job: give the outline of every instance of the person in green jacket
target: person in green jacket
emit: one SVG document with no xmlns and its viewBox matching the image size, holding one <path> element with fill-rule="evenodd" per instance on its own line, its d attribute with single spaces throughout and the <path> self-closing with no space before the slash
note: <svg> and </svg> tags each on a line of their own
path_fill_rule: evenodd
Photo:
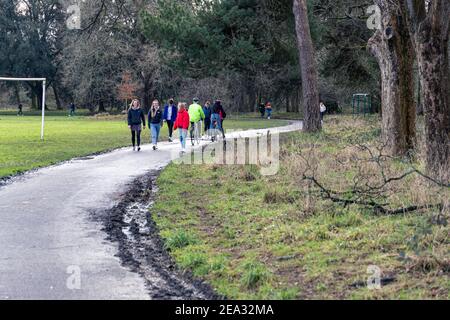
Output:
<svg viewBox="0 0 450 320">
<path fill-rule="evenodd" d="M 203 120 L 205 120 L 205 115 L 202 107 L 199 103 L 199 99 L 194 97 L 193 101 L 193 105 L 189 106 L 189 111 L 188 111 L 190 119 L 191 124 L 190 133 L 191 138 L 191 142 L 193 146 L 195 145 L 194 140 L 194 138 L 198 145 L 199 143 L 200 145 L 200 138 L 202 123 Z"/>
</svg>

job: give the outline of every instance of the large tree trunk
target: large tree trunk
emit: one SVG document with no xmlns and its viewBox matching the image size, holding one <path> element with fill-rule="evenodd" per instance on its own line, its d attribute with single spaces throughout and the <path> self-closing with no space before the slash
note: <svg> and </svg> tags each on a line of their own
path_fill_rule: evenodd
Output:
<svg viewBox="0 0 450 320">
<path fill-rule="evenodd" d="M 321 130 L 319 98 L 318 83 L 318 74 L 314 57 L 315 55 L 310 29 L 307 10 L 307 0 L 294 0 L 293 11 L 295 18 L 300 62 L 304 107 L 304 131 L 309 132 L 316 132 Z"/>
<path fill-rule="evenodd" d="M 104 102 L 105 101 L 101 100 L 99 102 L 99 108 L 98 112 L 101 113 L 105 113 L 106 111 L 105 104 L 104 106 Z"/>
<path fill-rule="evenodd" d="M 36 85 L 32 84 L 34 85 L 30 85 L 31 90 L 32 104 L 32 109 L 37 110 L 41 110 L 42 108 L 42 93 L 43 95 L 42 89 L 42 85 L 40 84 Z"/>
<path fill-rule="evenodd" d="M 422 89 L 423 104 L 425 119 L 426 161 L 429 174 L 445 180 L 450 179 L 450 91 L 449 58 L 448 47 L 449 43 L 450 13 L 450 0 L 433 0 L 427 11 L 425 1 L 413 0 L 407 0 L 407 6 L 409 14 L 408 22 L 413 40 L 418 63 L 420 81 Z"/>
<path fill-rule="evenodd" d="M 147 114 L 150 109 L 151 105 L 151 101 L 150 92 L 152 88 L 153 84 L 153 83 L 149 78 L 145 77 L 144 76 L 143 82 L 144 86 L 143 101 L 143 109 Z"/>
<path fill-rule="evenodd" d="M 368 47 L 370 51 L 376 58 L 381 70 L 381 79 L 382 83 L 381 96 L 382 120 L 382 136 L 383 142 L 389 154 L 395 156 L 402 156 L 407 154 L 414 147 L 415 141 L 415 130 L 416 110 L 414 96 L 414 80 L 413 75 L 414 55 L 408 29 L 405 23 L 404 23 L 406 16 L 399 6 L 388 0 L 375 0 L 375 2 L 380 8 L 382 13 L 381 26 L 381 30 L 377 30 L 373 37 L 369 40 Z"/>
<path fill-rule="evenodd" d="M 63 108 L 58 92 L 58 90 L 55 84 L 52 85 L 52 86 L 55 98 L 56 106 L 57 106 L 57 110 L 63 110 Z"/>
</svg>

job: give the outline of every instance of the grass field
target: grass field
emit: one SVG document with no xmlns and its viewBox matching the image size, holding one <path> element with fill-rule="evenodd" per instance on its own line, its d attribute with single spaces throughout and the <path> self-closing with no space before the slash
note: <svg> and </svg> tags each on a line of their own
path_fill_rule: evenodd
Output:
<svg viewBox="0 0 450 320">
<path fill-rule="evenodd" d="M 127 146 L 131 144 L 129 131 L 124 116 L 98 117 L 85 117 L 87 116 L 69 118 L 65 112 L 48 113 L 46 120 L 45 141 L 40 142 L 40 130 L 41 118 L 37 116 L 18 117 L 6 111 L 0 118 L 0 177 L 11 176 L 28 170 L 46 166 L 76 157 L 92 154 L 120 147 Z M 252 119 L 245 120 L 230 120 L 225 123 L 226 129 L 240 129 L 244 130 L 254 128 L 272 127 L 286 124 L 286 122 L 277 120 L 267 121 Z M 143 133 L 143 141 L 147 143 L 149 139 L 149 129 Z M 165 125 L 162 131 L 162 139 L 166 139 L 169 134 Z"/>
<path fill-rule="evenodd" d="M 353 184 L 356 173 L 351 165 L 338 166 L 335 156 L 353 152 L 352 143 L 362 141 L 374 144 L 380 133 L 379 124 L 376 118 L 366 120 L 349 117 L 333 117 L 327 119 L 324 133 L 316 135 L 297 133 L 284 135 L 281 150 L 281 169 L 278 175 L 271 177 L 260 176 L 257 166 L 182 166 L 173 164 L 164 170 L 158 181 L 159 191 L 152 214 L 158 225 L 167 247 L 179 265 L 212 284 L 215 289 L 229 298 L 244 299 L 450 299 L 450 231 L 448 210 L 439 214 L 436 208 L 406 214 L 390 215 L 375 214 L 370 208 L 358 205 L 345 206 L 321 198 L 320 193 L 309 184 L 302 181 L 301 155 L 312 155 L 319 180 L 331 188 L 342 191 Z M 409 205 L 413 203 L 448 202 L 450 195 L 449 189 L 436 188 L 415 176 L 394 184 L 392 192 L 386 199 L 395 205 Z M 395 279 L 378 290 L 369 290 L 366 285 L 369 276 L 367 268 L 372 265 L 379 267 L 385 279 Z M 392 161 L 387 164 L 391 173 L 404 170 L 405 164 L 400 161 Z M 356 148 L 357 156 L 364 156 Z M 369 177 L 373 174 L 367 166 Z"/>
</svg>

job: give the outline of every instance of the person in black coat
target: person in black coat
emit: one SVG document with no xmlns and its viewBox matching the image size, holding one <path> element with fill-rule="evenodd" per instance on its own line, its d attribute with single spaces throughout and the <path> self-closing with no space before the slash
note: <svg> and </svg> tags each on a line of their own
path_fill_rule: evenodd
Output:
<svg viewBox="0 0 450 320">
<path fill-rule="evenodd" d="M 137 150 L 136 149 L 136 141 L 137 143 L 137 148 L 138 152 L 142 149 L 140 148 L 141 142 L 141 133 L 144 128 L 145 130 L 146 122 L 144 113 L 141 108 L 140 103 L 137 99 L 132 101 L 130 108 L 128 112 L 128 125 L 132 133 L 132 137 L 133 151 Z"/>
<path fill-rule="evenodd" d="M 259 111 L 261 115 L 261 118 L 264 118 L 265 116 L 266 111 L 266 107 L 265 107 L 264 103 L 260 103 L 259 106 Z"/>
</svg>

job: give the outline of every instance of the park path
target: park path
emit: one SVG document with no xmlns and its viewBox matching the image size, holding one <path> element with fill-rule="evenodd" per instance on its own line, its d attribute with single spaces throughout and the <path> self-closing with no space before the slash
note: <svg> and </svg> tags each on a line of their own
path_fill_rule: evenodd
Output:
<svg viewBox="0 0 450 320">
<path fill-rule="evenodd" d="M 134 153 L 128 148 L 121 149 L 102 155 L 81 159 L 77 159 L 58 165 L 31 172 L 0 188 L 0 300 L 15 299 L 55 299 L 59 300 L 82 299 L 151 299 L 157 297 L 166 298 L 168 295 L 160 295 L 154 290 L 165 290 L 165 284 L 171 276 L 162 277 L 160 272 L 150 272 L 150 279 L 125 263 L 119 253 L 121 243 L 109 240 L 101 219 L 95 219 L 96 213 L 107 212 L 118 205 L 127 185 L 149 172 L 159 170 L 169 164 L 179 147 L 178 143 L 162 143 L 156 153 L 147 144 L 140 153 Z M 273 132 L 287 132 L 301 129 L 301 122 L 295 122 L 286 127 L 269 129 Z M 254 136 L 267 133 L 267 129 L 234 133 L 228 136 Z M 172 298 L 209 298 L 200 293 L 195 292 L 187 297 L 182 296 Z M 188 287 L 189 284 L 180 278 L 172 292 L 181 286 Z"/>
</svg>

